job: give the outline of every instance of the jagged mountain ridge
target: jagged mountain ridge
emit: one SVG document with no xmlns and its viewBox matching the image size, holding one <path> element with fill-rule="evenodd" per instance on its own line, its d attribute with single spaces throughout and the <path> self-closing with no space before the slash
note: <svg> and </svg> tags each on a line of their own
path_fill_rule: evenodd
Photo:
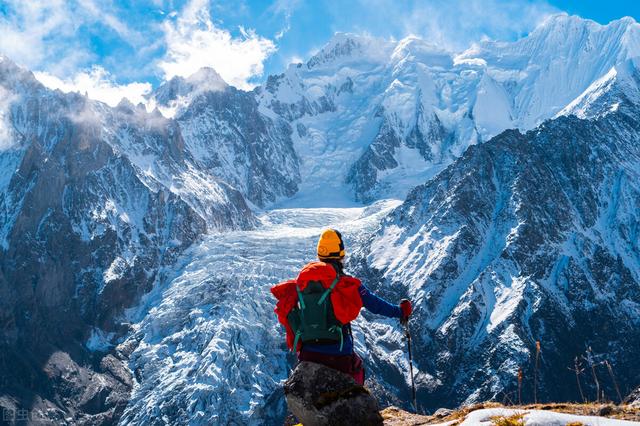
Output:
<svg viewBox="0 0 640 426">
<path fill-rule="evenodd" d="M 236 188 L 251 202 L 261 208 L 280 199 L 292 196 L 297 191 L 300 178 L 298 158 L 291 141 L 291 126 L 283 119 L 261 111 L 253 93 L 239 90 L 226 84 L 215 71 L 209 68 L 204 68 L 189 78 L 175 77 L 157 88 L 150 96 L 153 105 L 158 106 L 163 113 L 175 119 L 185 140 L 185 150 L 191 154 L 199 169 L 206 170 Z"/>
<path fill-rule="evenodd" d="M 186 248 L 210 231 L 253 228 L 258 222 L 242 193 L 201 165 L 188 150 L 178 123 L 124 101 L 114 109 L 80 95 L 48 90 L 37 81 L 32 74 L 0 56 L 0 91 L 2 95 L 0 163 L 3 167 L 0 197 L 1 242 L 0 317 L 2 407 L 25 407 L 59 421 L 74 413 L 75 420 L 112 421 L 119 417 L 132 382 L 122 354 L 104 356 L 129 329 L 122 312 L 145 294 Z M 265 126 L 254 129 L 253 138 L 264 140 Z M 70 380 L 66 374 L 76 375 L 77 380 Z"/>
<path fill-rule="evenodd" d="M 415 324 L 421 324 L 414 338 L 422 403 L 429 407 L 499 398 L 517 389 L 516 374 L 519 367 L 531 378 L 536 339 L 542 342 L 544 354 L 540 376 L 539 396 L 548 400 L 577 400 L 578 396 L 574 375 L 567 368 L 589 345 L 615 365 L 623 389 L 630 389 L 640 381 L 635 355 L 640 317 L 640 263 L 637 228 L 640 223 L 640 146 L 639 107 L 636 92 L 619 93 L 615 110 L 592 121 L 563 116 L 525 134 L 510 130 L 484 144 L 472 147 L 457 161 L 431 181 L 412 190 L 404 203 L 386 218 L 378 235 L 372 238 L 370 249 L 361 251 L 371 273 L 396 292 L 409 294 L 417 303 Z M 608 396 L 615 397 L 611 383 L 606 383 Z M 638 81 L 637 69 L 632 76 Z"/>
<path fill-rule="evenodd" d="M 261 105 L 291 122 L 294 129 L 293 138 L 297 151 L 302 154 L 302 191 L 323 191 L 312 183 L 330 181 L 325 168 L 317 166 L 319 158 L 334 165 L 331 178 L 341 185 L 330 185 L 332 191 L 346 182 L 357 200 L 368 202 L 385 197 L 402 198 L 411 187 L 428 179 L 460 155 L 469 145 L 486 140 L 509 128 L 529 130 L 558 113 L 616 65 L 640 54 L 640 26 L 631 17 L 616 21 L 605 26 L 573 16 L 559 15 L 550 18 L 529 35 L 515 42 L 482 42 L 459 54 L 445 51 L 413 36 L 396 42 L 340 33 L 306 63 L 290 65 L 283 74 L 270 77 L 265 85 L 256 90 Z"/>
</svg>

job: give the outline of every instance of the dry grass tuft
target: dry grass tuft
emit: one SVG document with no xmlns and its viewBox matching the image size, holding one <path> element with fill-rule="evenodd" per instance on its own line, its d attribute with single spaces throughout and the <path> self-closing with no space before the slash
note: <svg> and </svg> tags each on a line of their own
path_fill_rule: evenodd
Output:
<svg viewBox="0 0 640 426">
<path fill-rule="evenodd" d="M 491 418 L 492 424 L 496 426 L 524 426 L 525 424 L 523 418 L 525 413 L 518 413 L 508 417 L 504 416 L 496 416 Z"/>
</svg>

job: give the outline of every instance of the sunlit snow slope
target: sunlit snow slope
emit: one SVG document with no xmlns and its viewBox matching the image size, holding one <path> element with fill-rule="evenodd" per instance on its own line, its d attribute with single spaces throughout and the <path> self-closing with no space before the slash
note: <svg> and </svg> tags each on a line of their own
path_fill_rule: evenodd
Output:
<svg viewBox="0 0 640 426">
<path fill-rule="evenodd" d="M 640 54 L 640 26 L 630 17 L 603 25 L 574 16 L 556 15 L 547 20 L 527 36 L 514 42 L 482 41 L 461 53 L 446 51 L 426 40 L 411 36 L 398 41 L 391 41 L 353 34 L 337 34 L 314 56 L 305 63 L 293 64 L 282 74 L 269 77 L 267 83 L 254 91 L 265 115 L 283 118 L 291 124 L 293 144 L 300 157 L 301 190 L 296 199 L 309 204 L 305 195 L 320 194 L 334 202 L 333 192 L 339 191 L 364 202 L 385 198 L 401 198 L 414 186 L 424 182 L 457 158 L 471 145 L 485 141 L 507 129 L 530 130 L 563 110 L 594 83 L 608 74 L 615 66 Z M 323 206 L 334 206 L 326 201 Z"/>
</svg>

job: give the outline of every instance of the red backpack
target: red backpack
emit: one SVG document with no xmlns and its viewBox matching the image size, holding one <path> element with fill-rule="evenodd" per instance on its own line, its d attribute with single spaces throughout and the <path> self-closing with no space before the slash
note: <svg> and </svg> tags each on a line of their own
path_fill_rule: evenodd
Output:
<svg viewBox="0 0 640 426">
<path fill-rule="evenodd" d="M 279 321 L 285 328 L 287 345 L 290 350 L 299 350 L 303 339 L 298 340 L 296 336 L 300 337 L 300 331 L 294 332 L 293 328 L 290 320 L 292 311 L 297 310 L 304 312 L 304 303 L 302 295 L 308 287 L 315 286 L 320 283 L 324 291 L 320 298 L 319 302 L 328 302 L 330 310 L 340 326 L 353 321 L 358 315 L 362 307 L 362 301 L 359 293 L 360 281 L 356 278 L 348 276 L 338 276 L 334 268 L 329 264 L 317 261 L 308 264 L 301 271 L 296 280 L 289 280 L 278 284 L 272 287 L 271 291 L 277 300 L 275 311 Z"/>
</svg>

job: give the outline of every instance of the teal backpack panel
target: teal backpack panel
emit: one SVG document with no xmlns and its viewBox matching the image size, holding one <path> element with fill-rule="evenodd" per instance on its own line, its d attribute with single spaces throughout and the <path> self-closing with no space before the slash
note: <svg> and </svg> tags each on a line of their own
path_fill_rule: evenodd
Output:
<svg viewBox="0 0 640 426">
<path fill-rule="evenodd" d="M 343 338 L 342 331 L 342 324 L 336 319 L 330 296 L 331 292 L 339 280 L 337 276 L 329 288 L 325 289 L 320 281 L 311 281 L 302 292 L 297 286 L 298 296 L 298 303 L 287 316 L 290 326 L 295 334 L 293 349 L 295 352 L 299 340 L 305 343 L 340 343 L 342 349 Z"/>
</svg>

